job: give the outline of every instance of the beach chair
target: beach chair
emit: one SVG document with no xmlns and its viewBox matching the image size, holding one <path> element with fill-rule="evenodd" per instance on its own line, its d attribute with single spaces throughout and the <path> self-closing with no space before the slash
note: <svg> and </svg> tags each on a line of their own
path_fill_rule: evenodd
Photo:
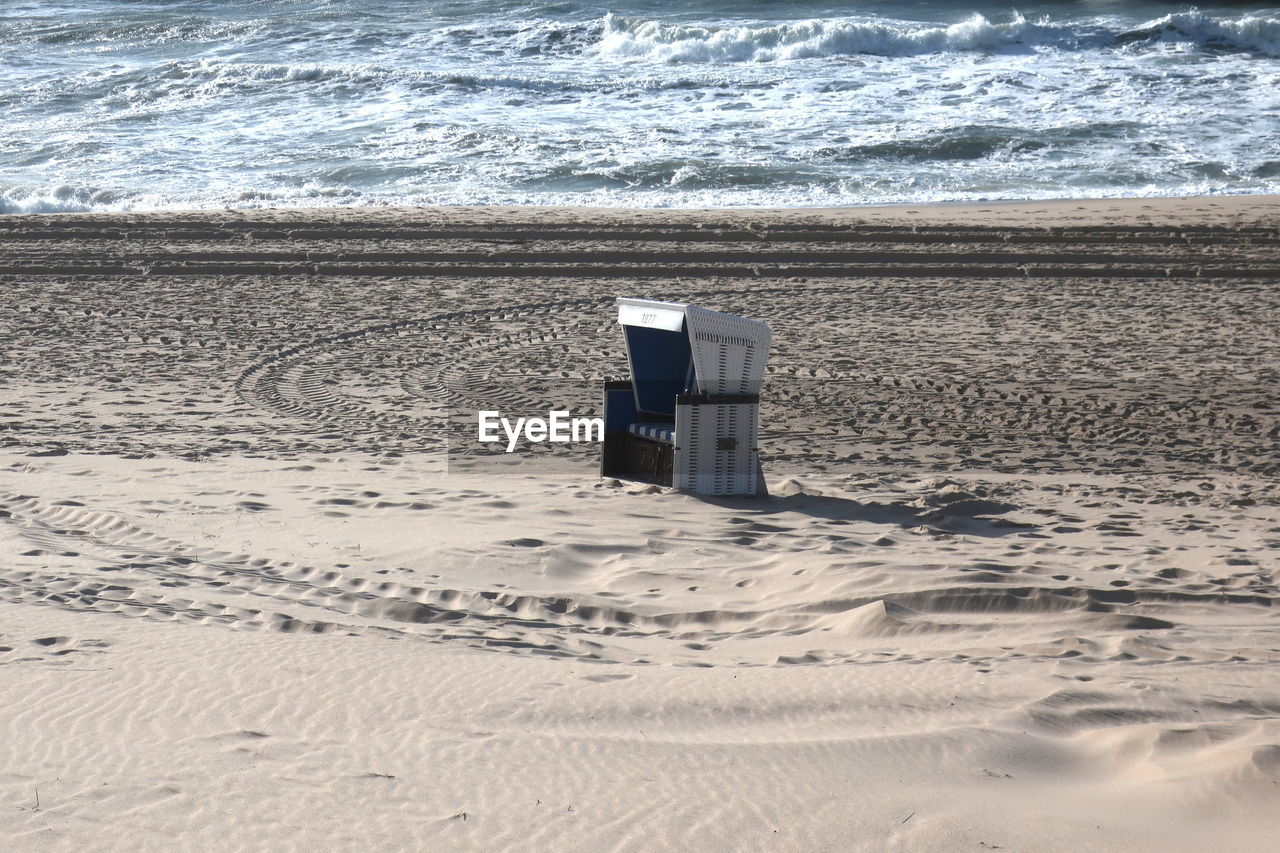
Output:
<svg viewBox="0 0 1280 853">
<path fill-rule="evenodd" d="M 772 334 L 765 323 L 685 304 L 622 298 L 616 300 L 632 378 L 604 383 L 605 435 L 602 452 L 601 476 L 652 483 L 709 495 L 766 495 L 757 446 L 759 393 Z"/>
</svg>

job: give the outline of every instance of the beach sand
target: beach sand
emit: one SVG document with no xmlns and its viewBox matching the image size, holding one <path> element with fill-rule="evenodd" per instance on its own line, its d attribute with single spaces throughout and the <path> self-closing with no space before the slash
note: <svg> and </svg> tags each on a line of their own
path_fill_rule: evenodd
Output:
<svg viewBox="0 0 1280 853">
<path fill-rule="evenodd" d="M 1195 850 L 1272 850 L 1280 828 L 1280 197 L 1211 198 L 742 212 L 557 209 L 273 210 L 0 218 L 0 231 L 0 821 L 4 850 Z M 769 499 L 710 499 L 599 478 L 590 446 L 480 458 L 449 442 L 444 418 L 478 410 L 595 412 L 601 379 L 626 370 L 611 303 L 619 294 L 691 302 L 768 321 L 775 336 L 761 414 Z"/>
</svg>

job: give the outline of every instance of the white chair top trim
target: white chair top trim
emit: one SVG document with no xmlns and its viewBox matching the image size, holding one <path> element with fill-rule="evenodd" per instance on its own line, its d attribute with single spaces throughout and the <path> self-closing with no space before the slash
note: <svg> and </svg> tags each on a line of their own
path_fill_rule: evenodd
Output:
<svg viewBox="0 0 1280 853">
<path fill-rule="evenodd" d="M 685 311 L 689 306 L 683 304 L 624 298 L 619 298 L 617 302 L 619 311 L 619 324 L 655 328 L 670 331 L 684 331 Z"/>
<path fill-rule="evenodd" d="M 645 327 L 677 332 L 687 331 L 691 348 L 691 354 L 696 367 L 697 389 L 700 393 L 759 393 L 771 340 L 771 331 L 766 323 L 688 304 L 629 298 L 618 298 L 619 323 L 625 326 Z"/>
</svg>

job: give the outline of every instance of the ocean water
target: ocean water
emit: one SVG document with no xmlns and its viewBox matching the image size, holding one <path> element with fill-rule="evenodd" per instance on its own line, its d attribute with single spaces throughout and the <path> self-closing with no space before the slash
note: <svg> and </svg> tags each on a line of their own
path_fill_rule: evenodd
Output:
<svg viewBox="0 0 1280 853">
<path fill-rule="evenodd" d="M 0 212 L 327 205 L 444 204 L 573 204 L 651 206 L 798 206 L 984 199 L 1280 192 L 1280 7 L 1273 3 L 1188 6 L 1151 2 L 1038 2 L 1013 6 L 952 2 L 621 1 L 614 3 L 386 0 L 6 0 L 0 4 Z"/>
</svg>

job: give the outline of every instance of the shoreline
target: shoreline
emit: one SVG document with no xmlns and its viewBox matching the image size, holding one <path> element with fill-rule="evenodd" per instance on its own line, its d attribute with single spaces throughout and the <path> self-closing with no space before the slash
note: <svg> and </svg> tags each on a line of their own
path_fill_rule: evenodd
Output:
<svg viewBox="0 0 1280 853">
<path fill-rule="evenodd" d="M 840 207 L 645 208 L 548 205 L 487 205 L 211 208 L 133 211 L 20 213 L 0 215 L 0 224 L 12 220 L 72 219 L 160 221 L 166 219 L 265 219 L 286 220 L 409 219 L 441 217 L 483 222 L 513 222 L 533 215 L 558 223 L 586 217 L 606 221 L 659 221 L 684 222 L 707 215 L 724 222 L 775 219 L 782 222 L 803 222 L 818 218 L 839 222 L 899 222 L 909 218 L 941 222 L 963 215 L 983 224 L 1008 224 L 1007 217 L 1026 218 L 1027 222 L 1048 225 L 1058 222 L 1074 222 L 1092 217 L 1092 224 L 1119 222 L 1128 217 L 1160 226 L 1189 221 L 1190 217 L 1205 216 L 1217 222 L 1227 218 L 1263 224 L 1280 222 L 1280 194 L 1243 194 L 1235 195 L 1069 198 L 1038 200 L 950 201 L 937 202 L 852 205 Z"/>
</svg>

